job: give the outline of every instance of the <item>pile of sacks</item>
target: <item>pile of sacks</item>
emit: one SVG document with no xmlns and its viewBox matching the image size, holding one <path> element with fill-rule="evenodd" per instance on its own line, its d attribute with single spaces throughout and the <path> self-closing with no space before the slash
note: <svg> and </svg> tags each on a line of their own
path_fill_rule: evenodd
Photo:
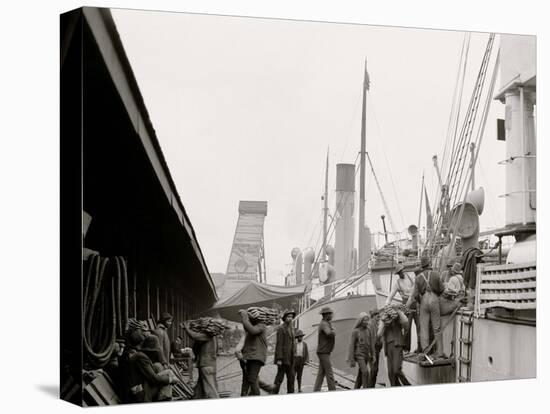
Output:
<svg viewBox="0 0 550 414">
<path fill-rule="evenodd" d="M 396 319 L 398 318 L 398 311 L 403 312 L 407 317 L 410 313 L 410 310 L 403 304 L 392 304 L 386 306 L 382 308 L 379 314 L 379 318 L 386 326 L 392 323 Z"/>
<path fill-rule="evenodd" d="M 211 336 L 217 336 L 223 333 L 225 329 L 229 328 L 223 320 L 217 319 L 210 317 L 201 317 L 203 318 L 196 319 L 189 322 L 190 328 L 194 331 L 207 334 Z"/>
<path fill-rule="evenodd" d="M 248 307 L 247 312 L 248 316 L 267 325 L 271 325 L 278 324 L 280 321 L 279 316 L 280 318 L 280 313 L 275 309 L 263 307 Z"/>
</svg>

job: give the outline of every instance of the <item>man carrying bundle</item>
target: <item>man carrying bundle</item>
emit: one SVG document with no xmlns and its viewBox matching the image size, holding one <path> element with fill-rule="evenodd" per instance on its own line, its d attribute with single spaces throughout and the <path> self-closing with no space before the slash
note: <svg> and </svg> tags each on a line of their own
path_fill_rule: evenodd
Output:
<svg viewBox="0 0 550 414">
<path fill-rule="evenodd" d="M 406 304 L 414 289 L 414 280 L 408 273 L 404 272 L 404 265 L 400 265 L 395 269 L 395 273 L 398 277 L 394 281 L 390 292 L 385 303 L 386 306 L 391 304 L 393 299 L 398 292 L 400 296 L 402 303 Z M 404 348 L 405 352 L 409 352 L 411 348 L 411 331 L 413 318 L 416 329 L 417 335 L 417 348 L 415 353 L 421 353 L 420 332 L 420 319 L 417 310 L 418 306 L 412 302 L 408 319 L 408 327 L 405 336 L 405 344 Z"/>
<path fill-rule="evenodd" d="M 292 321 L 296 315 L 295 311 L 291 310 L 285 310 L 281 318 L 283 322 L 276 330 L 276 343 L 274 360 L 277 365 L 277 372 L 274 383 L 273 394 L 278 394 L 284 377 L 286 374 L 287 384 L 287 393 L 294 393 L 294 351 L 295 341 L 294 329 L 292 325 Z"/>
<path fill-rule="evenodd" d="M 216 375 L 217 371 L 217 342 L 215 336 L 205 332 L 198 332 L 191 328 L 190 322 L 184 322 L 183 326 L 187 333 L 194 341 L 194 345 L 193 350 L 197 359 L 197 365 L 199 373 L 199 377 L 196 385 L 194 398 L 219 398 L 217 379 Z"/>
<path fill-rule="evenodd" d="M 169 370 L 158 372 L 150 358 L 143 351 L 145 341 L 147 337 L 148 328 L 143 326 L 140 322 L 130 317 L 128 324 L 128 328 L 126 334 L 126 346 L 120 361 L 120 396 L 123 403 L 132 403 L 158 401 L 160 397 L 161 390 L 167 385 L 176 382 L 176 379 Z"/>
<path fill-rule="evenodd" d="M 401 309 L 386 306 L 381 312 L 377 336 L 384 339 L 384 347 L 387 363 L 388 378 L 391 386 L 411 385 L 402 371 L 404 339 L 403 330 L 407 329 L 408 319 Z M 388 315 L 390 313 L 393 315 Z"/>
<path fill-rule="evenodd" d="M 351 367 L 355 367 L 356 362 L 359 366 L 358 378 L 361 377 L 361 380 L 356 381 L 357 386 L 359 383 L 366 389 L 369 383 L 369 378 L 374 360 L 375 350 L 375 342 L 370 330 L 369 329 L 369 315 L 365 312 L 361 312 L 352 332 L 352 334 L 349 349 L 348 359 L 347 360 Z"/>
<path fill-rule="evenodd" d="M 256 318 L 249 316 L 246 310 L 239 310 L 243 326 L 246 332 L 244 344 L 241 352 L 243 360 L 245 361 L 245 377 L 243 378 L 242 395 L 260 395 L 260 390 L 258 380 L 259 374 L 262 367 L 265 363 L 267 355 L 267 342 L 266 333 L 267 325 Z"/>
<path fill-rule="evenodd" d="M 320 312 L 322 319 L 319 325 L 318 332 L 318 339 L 317 354 L 319 361 L 319 367 L 313 391 L 320 391 L 325 375 L 327 379 L 327 384 L 329 391 L 335 390 L 336 388 L 332 367 L 330 359 L 330 355 L 334 348 L 335 342 L 335 332 L 332 326 L 331 321 L 333 317 L 333 310 L 328 307 L 323 307 Z"/>
</svg>

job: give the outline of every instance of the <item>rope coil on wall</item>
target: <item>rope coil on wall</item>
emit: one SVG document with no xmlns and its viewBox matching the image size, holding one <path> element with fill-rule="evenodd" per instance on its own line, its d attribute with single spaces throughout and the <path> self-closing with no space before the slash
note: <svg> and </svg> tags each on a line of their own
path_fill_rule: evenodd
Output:
<svg viewBox="0 0 550 414">
<path fill-rule="evenodd" d="M 129 297 L 126 260 L 122 257 L 116 256 L 111 258 L 101 257 L 98 253 L 91 254 L 85 264 L 87 268 L 86 277 L 84 281 L 82 334 L 85 359 L 93 369 L 105 366 L 110 359 L 115 348 L 116 339 L 124 335 L 128 318 Z"/>
</svg>

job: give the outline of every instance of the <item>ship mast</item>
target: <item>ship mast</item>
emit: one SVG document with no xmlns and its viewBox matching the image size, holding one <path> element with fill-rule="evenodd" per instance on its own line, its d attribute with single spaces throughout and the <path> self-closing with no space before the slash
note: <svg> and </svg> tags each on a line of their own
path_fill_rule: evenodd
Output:
<svg viewBox="0 0 550 414">
<path fill-rule="evenodd" d="M 327 235 L 327 229 L 328 205 L 328 181 L 329 159 L 329 149 L 327 149 L 326 167 L 325 174 L 325 186 L 324 195 L 323 200 L 324 198 L 323 221 L 323 233 L 322 252 L 321 254 L 322 260 L 323 263 L 326 259 Z"/>
<path fill-rule="evenodd" d="M 358 266 L 362 267 L 366 260 L 366 247 L 367 243 L 366 239 L 365 222 L 365 186 L 366 164 L 366 96 L 370 86 L 369 76 L 367 70 L 367 63 L 365 58 L 363 93 L 362 112 L 361 137 L 360 164 L 360 183 L 359 206 L 359 222 L 358 245 Z"/>
</svg>

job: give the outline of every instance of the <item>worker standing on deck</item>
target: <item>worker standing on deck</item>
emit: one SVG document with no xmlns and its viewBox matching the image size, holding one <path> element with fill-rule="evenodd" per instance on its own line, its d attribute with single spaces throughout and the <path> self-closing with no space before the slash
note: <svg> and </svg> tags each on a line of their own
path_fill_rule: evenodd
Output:
<svg viewBox="0 0 550 414">
<path fill-rule="evenodd" d="M 292 322 L 296 315 L 295 311 L 291 310 L 285 310 L 281 316 L 283 323 L 276 329 L 276 343 L 274 359 L 277 366 L 277 372 L 274 383 L 273 394 L 278 394 L 284 377 L 286 374 L 287 384 L 287 393 L 294 393 L 294 350 L 295 342 L 294 329 L 292 325 Z"/>
<path fill-rule="evenodd" d="M 245 362 L 245 366 L 246 374 L 243 382 L 242 393 L 245 395 L 260 395 L 260 390 L 258 380 L 260 371 L 266 360 L 267 354 L 267 343 L 266 332 L 267 328 L 265 324 L 260 322 L 253 318 L 250 318 L 246 310 L 240 310 L 239 313 L 241 317 L 242 323 L 246 332 L 246 336 L 242 350 L 242 357 Z"/>
<path fill-rule="evenodd" d="M 402 311 L 398 310 L 397 313 L 397 318 L 387 325 L 381 320 L 378 322 L 378 331 L 377 336 L 384 339 L 384 347 L 387 363 L 388 378 L 391 386 L 405 386 L 410 384 L 402 371 L 404 339 L 403 331 L 407 328 L 408 321 L 407 317 Z"/>
<path fill-rule="evenodd" d="M 194 352 L 198 361 L 196 361 L 199 373 L 199 377 L 195 387 L 194 398 L 219 398 L 217 379 L 217 342 L 216 337 L 205 333 L 197 332 L 190 328 L 189 321 L 182 324 L 188 335 L 194 340 Z"/>
<path fill-rule="evenodd" d="M 399 293 L 403 304 L 407 303 L 409 298 L 413 292 L 414 286 L 414 279 L 409 274 L 404 272 L 404 266 L 400 265 L 395 269 L 395 274 L 399 277 L 394 280 L 391 290 L 384 305 L 390 305 L 396 294 Z M 405 342 L 404 351 L 409 352 L 411 348 L 411 331 L 413 318 L 416 329 L 417 335 L 417 347 L 415 351 L 417 353 L 421 353 L 420 330 L 420 319 L 417 311 L 418 309 L 416 302 L 411 304 L 410 311 L 408 318 L 408 327 L 405 336 Z"/>
<path fill-rule="evenodd" d="M 444 358 L 440 311 L 440 296 L 444 290 L 444 286 L 439 273 L 431 269 L 430 260 L 426 257 L 421 257 L 421 266 L 417 270 L 418 273 L 415 279 L 415 283 L 413 293 L 409 298 L 406 305 L 409 309 L 414 301 L 420 304 L 419 308 L 420 312 L 420 333 L 422 352 L 427 352 L 429 346 L 430 322 L 432 326 L 436 343 L 436 350 L 434 356 L 436 358 Z"/>
<path fill-rule="evenodd" d="M 295 334 L 296 342 L 295 348 L 294 363 L 294 369 L 297 381 L 298 387 L 298 393 L 301 393 L 302 377 L 304 365 L 309 361 L 309 353 L 307 343 L 303 341 L 304 334 L 301 330 L 297 330 Z"/>
<path fill-rule="evenodd" d="M 163 312 L 158 322 L 157 327 L 152 333 L 158 337 L 160 344 L 162 361 L 161 359 L 162 364 L 167 367 L 170 361 L 170 357 L 171 347 L 170 339 L 167 331 L 171 326 L 173 322 L 173 318 L 171 314 L 167 312 Z"/>
<path fill-rule="evenodd" d="M 352 332 L 347 362 L 349 363 L 351 367 L 355 367 L 356 363 L 359 365 L 358 377 L 361 376 L 361 381 L 362 387 L 367 388 L 369 382 L 369 378 L 372 368 L 373 361 L 375 353 L 375 344 L 369 328 L 369 322 L 370 318 L 366 312 L 361 312 Z"/>
<path fill-rule="evenodd" d="M 322 319 L 319 325 L 318 332 L 318 339 L 317 354 L 319 361 L 319 367 L 313 391 L 320 391 L 325 376 L 326 376 L 328 389 L 331 391 L 336 389 L 333 371 L 330 359 L 330 355 L 334 348 L 335 342 L 335 332 L 332 326 L 331 321 L 333 317 L 333 310 L 328 307 L 323 307 L 320 312 Z"/>
<path fill-rule="evenodd" d="M 463 280 L 461 266 L 457 261 L 448 271 L 448 280 L 443 282 L 445 287 L 440 299 L 440 315 L 443 316 L 450 314 L 462 305 L 465 295 L 465 288 Z"/>
</svg>

